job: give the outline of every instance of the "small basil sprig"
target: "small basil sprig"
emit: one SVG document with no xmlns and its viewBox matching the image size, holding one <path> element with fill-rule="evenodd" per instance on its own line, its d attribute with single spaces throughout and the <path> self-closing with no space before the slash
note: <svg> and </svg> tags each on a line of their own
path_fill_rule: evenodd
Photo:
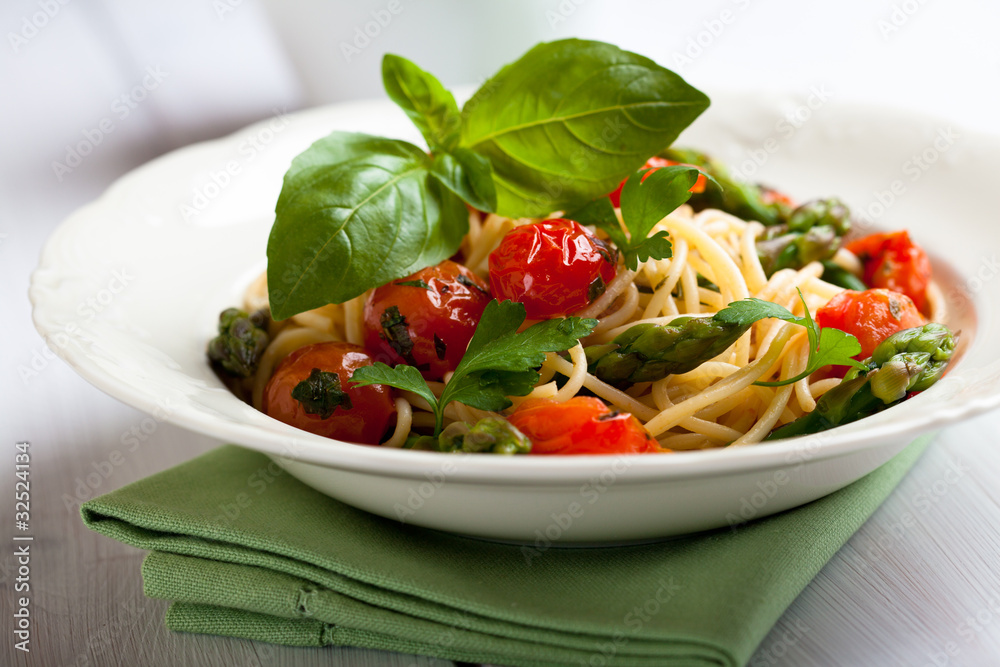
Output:
<svg viewBox="0 0 1000 667">
<path fill-rule="evenodd" d="M 436 78 L 402 57 L 387 54 L 383 62 L 383 81 L 388 94 L 417 126 L 430 149 L 430 155 L 410 143 L 362 134 L 334 132 L 299 155 L 286 173 L 268 246 L 268 287 L 272 314 L 277 320 L 330 303 L 341 303 L 373 288 L 437 263 L 454 254 L 469 226 L 463 202 L 481 210 L 512 217 L 536 216 L 577 207 L 604 194 L 667 145 L 710 104 L 707 97 L 672 72 L 643 57 L 600 42 L 570 39 L 539 44 L 483 85 L 459 112 L 453 96 Z M 654 253 L 663 254 L 663 239 L 650 243 Z"/>
<path fill-rule="evenodd" d="M 380 362 L 355 370 L 350 383 L 357 386 L 382 384 L 417 393 L 430 404 L 435 414 L 435 435 L 441 432 L 445 407 L 454 400 L 482 410 L 502 410 L 512 404 L 507 396 L 523 396 L 530 392 L 540 377 L 537 369 L 545 359 L 546 352 L 562 352 L 577 344 L 578 339 L 589 334 L 597 324 L 597 320 L 574 317 L 541 321 L 517 333 L 526 316 L 523 304 L 509 301 L 499 302 L 494 299 L 486 307 L 463 357 L 439 399 L 434 395 L 417 369 L 404 363 L 393 367 Z"/>
</svg>

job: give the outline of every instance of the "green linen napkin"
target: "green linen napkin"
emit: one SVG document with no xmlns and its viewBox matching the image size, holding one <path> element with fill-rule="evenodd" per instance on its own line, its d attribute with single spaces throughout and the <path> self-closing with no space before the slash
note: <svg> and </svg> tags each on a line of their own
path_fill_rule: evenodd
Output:
<svg viewBox="0 0 1000 667">
<path fill-rule="evenodd" d="M 297 646 L 351 646 L 383 649 L 463 661 L 523 666 L 578 665 L 743 665 L 794 598 L 895 487 L 929 442 L 928 435 L 864 479 L 809 505 L 739 527 L 647 545 L 615 548 L 553 549 L 528 559 L 520 548 L 417 528 L 362 512 L 323 495 L 284 473 L 271 475 L 265 455 L 226 445 L 191 461 L 83 504 L 82 513 L 86 525 L 99 533 L 152 552 L 143 563 L 144 590 L 149 597 L 172 600 L 165 621 L 172 630 L 234 636 Z"/>
</svg>

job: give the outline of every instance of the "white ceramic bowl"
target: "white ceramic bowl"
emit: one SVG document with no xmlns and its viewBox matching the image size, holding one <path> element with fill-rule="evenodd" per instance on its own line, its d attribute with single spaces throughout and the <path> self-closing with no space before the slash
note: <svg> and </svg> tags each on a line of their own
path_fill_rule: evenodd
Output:
<svg viewBox="0 0 1000 667">
<path fill-rule="evenodd" d="M 963 330 L 962 356 L 944 380 L 911 400 L 871 418 L 815 436 L 751 447 L 653 456 L 504 457 L 477 455 L 460 456 L 363 446 L 321 438 L 275 421 L 238 400 L 222 386 L 205 361 L 206 341 L 213 336 L 218 312 L 238 302 L 244 287 L 263 268 L 265 247 L 284 171 L 296 154 L 333 129 L 354 130 L 418 140 L 404 115 L 387 101 L 344 104 L 269 119 L 220 140 L 187 147 L 155 160 L 120 179 L 100 199 L 78 210 L 52 234 L 30 285 L 35 324 L 53 350 L 96 387 L 161 419 L 269 454 L 295 476 L 327 494 L 370 512 L 437 529 L 536 545 L 645 540 L 730 525 L 801 505 L 845 486 L 891 458 L 918 435 L 1000 405 L 1000 284 L 996 255 L 1000 247 L 995 178 L 1000 171 L 1000 139 L 971 135 L 934 119 L 889 111 L 757 93 L 753 95 L 713 95 L 713 106 L 679 142 L 711 151 L 750 177 L 775 184 L 799 198 L 837 194 L 884 229 L 906 228 L 930 251 L 952 311 L 950 323 Z"/>
</svg>

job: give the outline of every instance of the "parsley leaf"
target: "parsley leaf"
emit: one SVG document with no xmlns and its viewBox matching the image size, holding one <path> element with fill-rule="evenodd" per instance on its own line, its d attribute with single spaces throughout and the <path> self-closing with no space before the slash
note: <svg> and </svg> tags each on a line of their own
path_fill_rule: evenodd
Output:
<svg viewBox="0 0 1000 667">
<path fill-rule="evenodd" d="M 651 259 L 664 259 L 672 256 L 672 246 L 665 231 L 660 231 L 650 236 L 654 225 L 687 201 L 692 194 L 690 190 L 701 173 L 697 168 L 685 166 L 672 166 L 660 168 L 639 170 L 628 177 L 621 190 L 620 204 L 622 219 L 628 235 L 622 229 L 609 198 L 603 197 L 567 214 L 566 217 L 585 224 L 593 224 L 604 231 L 623 254 L 624 262 L 629 269 L 636 270 L 639 263 Z"/>
<path fill-rule="evenodd" d="M 519 333 L 526 316 L 523 303 L 493 300 L 487 306 L 465 353 L 440 399 L 436 399 L 417 369 L 401 364 L 393 368 L 381 363 L 355 370 L 351 382 L 356 385 L 384 384 L 417 393 L 429 402 L 436 415 L 436 434 L 442 429 L 444 407 L 454 400 L 484 410 L 501 410 L 512 405 L 507 396 L 528 394 L 539 379 L 537 368 L 544 360 L 547 352 L 562 352 L 577 344 L 578 339 L 589 334 L 597 324 L 596 320 L 573 317 L 539 322 Z"/>
<path fill-rule="evenodd" d="M 713 316 L 715 320 L 723 324 L 729 324 L 743 326 L 748 326 L 763 319 L 774 318 L 799 324 L 803 324 L 803 318 L 798 317 L 779 304 L 755 298 L 749 298 L 733 302 Z"/>
<path fill-rule="evenodd" d="M 755 382 L 755 385 L 777 387 L 795 383 L 823 367 L 831 365 L 845 365 L 867 370 L 866 365 L 852 358 L 861 352 L 861 345 L 855 336 L 835 328 L 821 328 L 812 317 L 801 290 L 797 290 L 806 314 L 802 317 L 785 317 L 774 315 L 774 317 L 805 326 L 809 341 L 809 357 L 806 369 L 794 377 L 772 382 Z M 789 314 L 787 310 L 776 304 L 770 304 Z"/>
<path fill-rule="evenodd" d="M 385 384 L 402 390 L 414 392 L 425 399 L 437 411 L 437 399 L 418 370 L 414 367 L 404 364 L 400 364 L 393 368 L 382 362 L 377 362 L 372 365 L 359 368 L 351 375 L 351 386 L 364 386 L 376 384 Z"/>
</svg>

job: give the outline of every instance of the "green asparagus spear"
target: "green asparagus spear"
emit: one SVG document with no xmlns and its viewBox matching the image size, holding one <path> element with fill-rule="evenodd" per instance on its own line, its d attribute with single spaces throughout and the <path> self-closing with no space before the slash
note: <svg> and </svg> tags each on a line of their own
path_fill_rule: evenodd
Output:
<svg viewBox="0 0 1000 667">
<path fill-rule="evenodd" d="M 585 348 L 589 370 L 600 379 L 613 385 L 658 380 L 672 374 L 685 373 L 723 352 L 751 326 L 720 322 L 713 317 L 679 317 L 664 326 L 647 323 L 633 326 L 614 339 L 611 344 L 593 345 Z"/>
<path fill-rule="evenodd" d="M 822 261 L 824 269 L 821 279 L 831 284 L 851 290 L 860 291 L 864 291 L 869 288 L 864 282 L 849 271 L 829 260 Z"/>
<path fill-rule="evenodd" d="M 841 245 L 842 238 L 850 228 L 850 211 L 838 198 L 809 201 L 792 211 L 784 223 L 768 227 L 756 244 L 758 255 L 767 277 L 784 268 L 799 269 L 814 261 L 822 261 L 832 258 Z"/>
<path fill-rule="evenodd" d="M 814 411 L 773 431 L 766 440 L 771 440 L 815 433 L 858 420 L 881 411 L 905 399 L 907 392 L 926 390 L 941 377 L 954 352 L 955 340 L 950 330 L 942 324 L 930 323 L 923 326 L 904 330 L 889 336 L 876 348 L 872 356 L 864 362 L 870 369 L 866 371 L 851 369 L 841 383 L 820 398 Z"/>
<path fill-rule="evenodd" d="M 447 452 L 488 453 L 511 455 L 531 453 L 532 442 L 507 420 L 493 417 L 485 417 L 472 426 L 464 422 L 454 422 L 447 427 L 437 436 L 412 436 L 406 441 L 405 448 Z"/>
<path fill-rule="evenodd" d="M 789 321 L 797 319 L 788 310 L 777 304 L 757 299 L 745 299 L 732 303 L 714 315 L 701 317 L 685 316 L 676 318 L 664 325 L 645 323 L 632 326 L 608 344 L 594 345 L 585 348 L 590 372 L 610 384 L 617 385 L 662 379 L 668 375 L 688 372 L 725 351 L 757 321 L 773 317 Z"/>
<path fill-rule="evenodd" d="M 250 315 L 246 312 L 236 308 L 229 308 L 220 314 L 218 329 L 219 335 L 209 342 L 208 353 L 209 359 L 217 364 L 230 375 L 243 378 L 250 377 L 256 370 L 259 362 L 269 342 L 267 330 L 268 315 L 262 311 Z"/>
<path fill-rule="evenodd" d="M 705 154 L 694 150 L 671 148 L 661 154 L 664 158 L 696 166 L 714 178 L 720 187 L 716 188 L 706 188 L 705 192 L 693 194 L 688 202 L 696 211 L 711 208 L 719 209 L 746 220 L 757 220 L 766 225 L 781 224 L 790 214 L 790 207 L 780 200 L 767 201 L 764 196 L 768 189 L 758 185 L 746 183 L 734 179 L 724 165 Z"/>
</svg>

